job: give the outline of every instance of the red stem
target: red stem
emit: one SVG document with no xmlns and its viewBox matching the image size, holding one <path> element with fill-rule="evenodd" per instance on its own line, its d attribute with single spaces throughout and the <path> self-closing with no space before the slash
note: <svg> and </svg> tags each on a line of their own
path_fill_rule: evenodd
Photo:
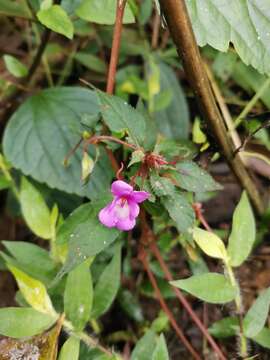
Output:
<svg viewBox="0 0 270 360">
<path fill-rule="evenodd" d="M 194 311 L 184 296 L 178 288 L 174 287 L 173 286 L 173 290 L 175 293 L 180 302 L 186 310 L 190 316 L 191 318 L 201 331 L 202 333 L 208 341 L 221 360 L 226 360 L 226 359 L 221 350 L 213 338 L 209 333 L 207 329 L 203 324 Z M 151 250 L 158 261 L 164 273 L 166 278 L 168 281 L 172 281 L 173 279 L 172 275 L 169 270 L 161 255 L 161 254 L 155 242 L 151 242 L 150 247 Z"/>
<path fill-rule="evenodd" d="M 197 218 L 201 223 L 207 231 L 212 232 L 212 230 L 205 218 L 202 212 L 202 205 L 199 203 L 194 203 L 193 206 L 194 211 Z"/>
<path fill-rule="evenodd" d="M 199 354 L 195 351 L 190 343 L 177 323 L 174 317 L 174 316 L 168 307 L 158 287 L 155 277 L 151 271 L 149 265 L 146 252 L 143 246 L 140 248 L 139 258 L 142 263 L 150 281 L 155 291 L 156 295 L 161 307 L 168 317 L 171 324 L 179 338 L 187 349 L 192 355 L 194 359 L 198 360 L 202 360 L 202 359 Z"/>
</svg>

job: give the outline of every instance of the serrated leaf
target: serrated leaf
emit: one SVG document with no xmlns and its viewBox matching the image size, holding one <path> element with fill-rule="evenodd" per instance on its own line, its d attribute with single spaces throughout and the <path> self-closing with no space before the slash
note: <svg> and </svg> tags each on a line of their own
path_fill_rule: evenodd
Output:
<svg viewBox="0 0 270 360">
<path fill-rule="evenodd" d="M 109 95 L 98 90 L 98 94 L 100 102 L 100 110 L 102 114 L 104 120 L 112 132 L 116 132 L 127 131 L 130 137 L 135 144 L 143 144 L 145 133 L 145 120 L 143 116 L 139 111 L 132 107 L 126 102 L 120 98 L 115 96 Z"/>
<path fill-rule="evenodd" d="M 26 100 L 12 116 L 5 130 L 3 146 L 5 155 L 12 165 L 27 175 L 31 175 L 35 180 L 46 183 L 50 187 L 90 198 L 97 198 L 100 192 L 109 187 L 112 176 L 111 165 L 103 150 L 92 174 L 89 183 L 84 186 L 80 180 L 81 155 L 79 149 L 70 160 L 68 168 L 63 166 L 64 158 L 80 139 L 81 127 L 80 122 L 84 114 L 93 115 L 99 113 L 98 99 L 93 91 L 77 87 L 58 87 L 44 90 Z M 16 137 L 17 141 L 13 142 Z"/>
<path fill-rule="evenodd" d="M 37 311 L 32 308 L 20 308 L 11 307 L 0 309 L 0 334 L 6 336 L 14 338 L 21 338 L 33 336 L 42 332 L 51 327 L 56 320 L 55 318 L 43 313 Z"/>
<path fill-rule="evenodd" d="M 163 177 L 161 177 L 155 173 L 152 173 L 150 176 L 150 180 L 151 186 L 154 192 L 157 196 L 173 196 L 175 191 L 175 188 L 171 180 L 167 178 Z"/>
<path fill-rule="evenodd" d="M 161 201 L 167 210 L 171 218 L 175 221 L 176 225 L 176 226 L 180 232 L 185 232 L 190 228 L 192 227 L 195 220 L 195 215 L 193 210 L 191 206 L 184 196 L 176 192 L 173 196 L 169 197 L 163 197 Z"/>
<path fill-rule="evenodd" d="M 28 181 L 25 177 L 22 177 L 21 183 L 20 196 L 20 201 L 22 213 L 27 224 L 34 234 L 44 239 L 50 239 L 52 235 L 51 229 L 50 212 L 40 192 L 35 188 L 33 184 Z"/>
<path fill-rule="evenodd" d="M 264 328 L 259 332 L 261 333 L 257 334 L 254 338 L 251 339 L 260 345 L 266 348 L 270 349 L 270 329 L 268 328 Z"/>
<path fill-rule="evenodd" d="M 128 167 L 129 167 L 134 164 L 137 163 L 142 162 L 143 158 L 144 160 L 145 155 L 143 151 L 139 149 L 140 150 L 136 150 L 132 152 L 131 159 L 128 165 Z"/>
<path fill-rule="evenodd" d="M 157 344 L 152 357 L 152 360 L 169 360 L 169 356 L 167 347 L 164 335 L 162 334 L 161 334 L 157 342 Z"/>
<path fill-rule="evenodd" d="M 114 250 L 114 256 L 110 262 L 105 268 L 100 277 L 94 290 L 94 297 L 93 306 L 91 314 L 91 318 L 95 319 L 99 317 L 107 311 L 116 297 L 120 285 L 121 265 L 121 245 L 118 243 Z"/>
<path fill-rule="evenodd" d="M 53 31 L 61 34 L 65 36 L 70 39 L 74 38 L 73 37 L 74 29 L 73 24 L 66 12 L 60 5 L 53 5 L 46 9 L 40 10 L 37 13 L 37 17 L 40 22 L 48 28 Z"/>
<path fill-rule="evenodd" d="M 94 22 L 100 24 L 107 25 L 111 25 L 115 23 L 116 11 L 117 0 L 83 0 L 83 1 L 76 11 L 77 16 L 78 16 L 84 20 Z M 131 10 L 129 4 L 127 4 L 124 14 L 123 23 L 133 23 L 135 20 Z"/>
<path fill-rule="evenodd" d="M 213 257 L 214 258 L 218 258 L 223 260 L 226 262 L 228 261 L 228 257 L 227 252 L 225 246 L 223 242 L 218 236 L 211 232 L 195 227 L 193 230 L 193 237 L 196 243 L 201 249 L 204 252 L 209 256 Z"/>
<path fill-rule="evenodd" d="M 252 338 L 258 335 L 259 333 L 263 328 L 267 319 L 269 311 L 270 301 L 270 288 L 266 289 L 268 290 L 265 290 L 261 293 L 248 311 L 244 319 L 244 334 L 248 337 Z"/>
<path fill-rule="evenodd" d="M 91 274 L 89 268 L 89 261 L 85 261 L 74 269 L 68 274 L 65 288 L 64 299 L 64 310 L 67 317 L 71 322 L 74 327 L 77 331 L 83 330 L 86 324 L 90 317 L 90 312 L 92 307 L 93 297 L 93 290 L 92 279 Z"/>
<path fill-rule="evenodd" d="M 80 339 L 74 336 L 70 336 L 65 342 L 62 347 L 59 355 L 58 360 L 77 360 L 79 359 L 80 347 Z"/>
<path fill-rule="evenodd" d="M 28 70 L 26 66 L 20 61 L 13 56 L 9 55 L 4 55 L 3 58 L 7 69 L 13 76 L 18 77 L 18 78 L 27 76 L 28 72 Z"/>
<path fill-rule="evenodd" d="M 155 339 L 155 334 L 152 330 L 148 330 L 144 336 L 138 341 L 131 355 L 131 360 L 147 360 L 151 359 L 156 344 Z"/>
<path fill-rule="evenodd" d="M 222 189 L 222 186 L 213 179 L 212 176 L 200 167 L 194 162 L 190 161 L 181 161 L 176 166 L 177 171 L 173 171 L 172 174 L 175 179 L 180 187 L 188 191 L 197 192 L 204 192 L 220 190 Z"/>
<path fill-rule="evenodd" d="M 226 317 L 213 323 L 208 329 L 209 333 L 215 337 L 218 338 L 225 338 L 233 336 L 235 336 L 237 333 L 239 325 L 239 321 L 237 318 L 231 317 Z"/>
<path fill-rule="evenodd" d="M 25 273 L 13 266 L 14 265 L 7 264 L 7 266 L 14 276 L 16 280 L 20 290 L 24 297 L 27 302 L 36 310 L 40 312 L 54 316 L 56 316 L 56 314 L 52 304 L 49 296 L 44 285 L 39 281 L 29 276 Z"/>
<path fill-rule="evenodd" d="M 232 301 L 235 297 L 237 289 L 231 285 L 230 281 L 223 275 L 216 273 L 205 273 L 200 275 L 196 275 L 184 280 L 171 281 L 170 284 L 179 288 L 191 294 L 204 301 L 211 303 L 217 304 L 221 304 L 226 303 Z"/>
<path fill-rule="evenodd" d="M 223 52 L 228 50 L 230 43 L 234 45 L 235 49 L 245 64 L 251 65 L 261 72 L 266 73 L 270 73 L 270 37 L 266 34 L 269 34 L 270 19 L 269 4 L 268 0 L 227 0 L 226 2 L 218 0 L 190 0 L 186 2 L 191 20 L 198 44 L 201 46 L 208 44 L 218 50 Z"/>
<path fill-rule="evenodd" d="M 246 260 L 250 253 L 254 244 L 256 237 L 256 226 L 253 212 L 249 201 L 246 192 L 244 191 L 238 204 L 234 212 L 233 216 L 233 220 L 232 229 L 229 239 L 228 250 L 228 254 L 230 258 L 230 264 L 235 267 L 239 266 Z"/>
</svg>

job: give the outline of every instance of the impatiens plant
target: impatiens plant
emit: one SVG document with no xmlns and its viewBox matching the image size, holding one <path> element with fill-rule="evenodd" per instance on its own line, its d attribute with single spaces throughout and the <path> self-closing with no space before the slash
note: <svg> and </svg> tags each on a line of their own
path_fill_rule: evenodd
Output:
<svg viewBox="0 0 270 360">
<path fill-rule="evenodd" d="M 1 237 L 0 268 L 4 275 L 0 314 L 0 359 L 112 360 L 225 359 L 250 359 L 266 355 L 270 345 L 269 318 L 270 290 L 260 259 L 270 255 L 263 238 L 269 233 L 269 215 L 264 193 L 269 176 L 269 155 L 270 143 L 268 129 L 270 54 L 270 17 L 268 0 L 75 0 L 35 0 L 19 1 L 3 0 L 0 4 L 0 21 L 3 28 L 3 58 L 0 64 L 1 125 L 0 172 L 1 207 L 0 233 Z M 228 337 L 235 337 L 234 343 L 225 341 Z"/>
</svg>

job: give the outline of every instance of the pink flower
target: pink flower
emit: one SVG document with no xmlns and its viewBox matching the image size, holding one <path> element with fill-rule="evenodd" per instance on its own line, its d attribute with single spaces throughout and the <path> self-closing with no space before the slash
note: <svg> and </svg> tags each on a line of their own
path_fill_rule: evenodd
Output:
<svg viewBox="0 0 270 360">
<path fill-rule="evenodd" d="M 132 186 L 121 180 L 117 180 L 112 183 L 111 187 L 111 191 L 114 196 L 114 200 L 99 212 L 99 219 L 102 224 L 109 228 L 115 227 L 120 230 L 127 231 L 133 229 L 136 223 L 135 219 L 139 214 L 140 209 L 138 204 L 146 200 L 151 195 L 147 192 L 143 191 L 134 191 Z"/>
</svg>

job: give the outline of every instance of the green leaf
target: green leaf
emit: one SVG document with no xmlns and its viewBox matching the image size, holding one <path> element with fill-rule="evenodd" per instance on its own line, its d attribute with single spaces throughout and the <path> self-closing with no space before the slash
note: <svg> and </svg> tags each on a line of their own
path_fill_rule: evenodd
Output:
<svg viewBox="0 0 270 360">
<path fill-rule="evenodd" d="M 94 297 L 93 306 L 91 314 L 91 318 L 98 318 L 108 310 L 115 298 L 117 294 L 118 290 L 120 286 L 121 264 L 121 245 L 117 244 L 114 249 L 114 255 L 110 263 L 106 266 L 104 270 L 100 276 L 94 290 Z"/>
<path fill-rule="evenodd" d="M 254 244 L 256 236 L 256 226 L 253 212 L 249 201 L 246 192 L 244 191 L 238 204 L 234 212 L 233 217 L 232 231 L 229 238 L 228 251 L 229 256 L 231 265 L 235 267 L 239 266 L 246 260 L 250 253 Z"/>
<path fill-rule="evenodd" d="M 155 348 L 156 343 L 155 338 L 155 334 L 152 330 L 148 330 L 144 336 L 138 341 L 133 351 L 131 356 L 131 360 L 147 360 L 151 359 Z"/>
<path fill-rule="evenodd" d="M 28 70 L 26 66 L 21 62 L 13 56 L 9 55 L 4 55 L 3 58 L 7 69 L 13 76 L 18 77 L 18 78 L 27 76 L 28 72 Z"/>
<path fill-rule="evenodd" d="M 161 177 L 155 173 L 152 173 L 150 176 L 150 180 L 151 186 L 154 192 L 157 196 L 173 196 L 175 191 L 175 188 L 171 180 L 167 178 L 163 177 Z"/>
<path fill-rule="evenodd" d="M 74 38 L 73 37 L 74 29 L 73 24 L 70 19 L 65 10 L 59 5 L 53 5 L 48 8 L 49 9 L 44 9 L 37 12 L 37 17 L 40 22 L 48 28 L 53 31 L 61 34 L 65 36 L 70 39 Z"/>
<path fill-rule="evenodd" d="M 210 174 L 209 174 L 195 163 L 191 161 L 182 161 L 176 165 L 177 172 L 173 171 L 172 174 L 180 187 L 188 191 L 197 192 L 206 192 L 210 191 L 221 190 L 222 186 L 215 181 Z"/>
<path fill-rule="evenodd" d="M 100 109 L 104 120 L 112 132 L 116 132 L 127 131 L 129 135 L 135 144 L 143 144 L 144 139 L 145 135 L 145 120 L 143 116 L 139 111 L 132 107 L 119 97 L 114 96 L 98 91 L 98 95 L 100 100 Z"/>
<path fill-rule="evenodd" d="M 260 345 L 266 348 L 270 349 L 270 329 L 268 328 L 264 328 L 259 332 L 261 333 L 257 334 L 254 338 L 251 339 Z"/>
<path fill-rule="evenodd" d="M 207 0 L 203 1 L 197 0 L 190 0 L 186 2 L 198 44 L 201 46 L 208 44 L 218 50 L 224 52 L 228 50 L 230 43 L 233 43 L 235 49 L 245 64 L 251 65 L 261 72 L 270 73 L 270 39 L 268 35 L 270 23 L 269 4 L 268 0 L 228 0 L 225 2 L 217 0 Z"/>
<path fill-rule="evenodd" d="M 60 352 L 58 359 L 59 360 L 77 360 L 79 359 L 80 345 L 80 339 L 74 336 L 70 336 L 63 345 Z"/>
<path fill-rule="evenodd" d="M 133 319 L 137 322 L 142 322 L 144 319 L 141 307 L 139 302 L 137 298 L 129 290 L 120 288 L 118 293 L 117 296 L 117 300 L 123 310 L 129 317 Z"/>
<path fill-rule="evenodd" d="M 26 4 L 22 1 L 16 1 L 16 2 L 9 0 L 1 0 L 0 7 L 0 15 L 11 16 L 17 17 L 16 16 L 28 19 L 32 18 L 31 17 L 31 15 L 27 8 Z"/>
<path fill-rule="evenodd" d="M 115 23 L 116 12 L 116 8 L 117 0 L 84 0 L 76 11 L 77 16 L 78 16 L 84 20 L 94 22 L 100 24 L 107 25 L 111 25 Z M 123 19 L 123 23 L 133 23 L 135 20 L 131 10 L 129 4 L 127 4 L 124 15 Z"/>
<path fill-rule="evenodd" d="M 24 177 L 22 177 L 21 184 L 20 197 L 20 201 L 22 213 L 27 224 L 34 234 L 42 238 L 46 239 L 50 239 L 52 235 L 51 230 L 50 212 L 42 196 L 38 190 Z"/>
<path fill-rule="evenodd" d="M 94 202 L 83 205 L 78 209 L 76 211 L 76 219 L 74 211 L 74 221 L 72 213 L 63 224 L 60 230 L 64 228 L 62 235 L 62 241 L 64 242 L 69 238 L 68 251 L 68 256 L 63 268 L 58 275 L 58 278 L 70 271 L 89 257 L 95 256 L 115 241 L 120 232 L 114 228 L 107 228 L 99 222 L 98 213 L 105 204 L 95 203 Z"/>
<path fill-rule="evenodd" d="M 10 307 L 0 309 L 0 334 L 6 336 L 14 338 L 21 338 L 33 336 L 37 334 L 41 333 L 47 329 L 52 326 L 56 319 L 48 315 L 39 312 L 31 308 L 18 308 Z"/>
<path fill-rule="evenodd" d="M 235 297 L 236 292 L 236 288 L 232 286 L 227 278 L 223 275 L 216 273 L 205 273 L 200 275 L 196 275 L 184 280 L 170 281 L 171 285 L 175 286 L 193 295 L 202 300 L 210 303 L 221 304 L 226 303 L 232 301 Z"/>
<path fill-rule="evenodd" d="M 177 229 L 181 232 L 185 232 L 190 228 L 192 227 L 195 220 L 195 217 L 194 212 L 191 206 L 187 200 L 186 199 L 184 195 L 177 193 L 176 193 L 171 197 L 166 197 L 162 198 L 162 202 L 165 207 L 169 213 L 170 217 L 176 222 Z"/>
<path fill-rule="evenodd" d="M 157 345 L 154 351 L 152 358 L 152 360 L 169 360 L 169 356 L 167 347 L 165 339 L 163 334 L 161 334 L 158 340 Z"/>
<path fill-rule="evenodd" d="M 169 104 L 167 108 L 157 112 L 155 112 L 154 116 L 160 133 L 171 139 L 187 139 L 189 132 L 189 114 L 187 102 L 184 93 L 174 72 L 169 66 L 163 63 L 159 63 L 160 75 L 160 92 L 168 91 L 169 90 L 172 95 L 172 99 Z"/>
<path fill-rule="evenodd" d="M 12 184 L 10 180 L 9 182 L 8 178 L 7 180 L 5 176 L 1 176 L 0 174 L 0 191 L 3 190 L 10 188 Z"/>
<path fill-rule="evenodd" d="M 74 57 L 74 59 L 81 63 L 83 65 L 87 68 L 94 71 L 102 74 L 106 73 L 107 69 L 107 67 L 103 60 L 96 56 L 90 53 L 82 52 L 77 52 Z"/>
<path fill-rule="evenodd" d="M 198 246 L 209 256 L 221 259 L 227 262 L 228 258 L 227 252 L 225 246 L 223 242 L 218 236 L 211 232 L 195 227 L 193 230 L 193 237 Z"/>
<path fill-rule="evenodd" d="M 71 322 L 74 327 L 77 331 L 83 330 L 90 317 L 90 312 L 92 307 L 93 297 L 93 288 L 91 274 L 89 268 L 89 259 L 78 266 L 68 274 L 65 290 L 64 297 L 64 310 L 66 315 Z"/>
<path fill-rule="evenodd" d="M 235 336 L 238 330 L 237 330 L 239 326 L 239 321 L 237 318 L 231 317 L 226 317 L 213 323 L 208 329 L 209 333 L 215 337 L 218 338 L 226 338 L 228 337 Z"/>
<path fill-rule="evenodd" d="M 24 297 L 27 302 L 36 310 L 40 312 L 54 316 L 56 316 L 56 314 L 52 304 L 49 296 L 44 285 L 39 281 L 29 276 L 25 273 L 18 269 L 13 265 L 7 264 L 7 266 L 14 276 L 16 280 L 20 290 Z"/>
<path fill-rule="evenodd" d="M 82 131 L 80 123 L 83 115 L 97 115 L 99 111 L 98 100 L 95 93 L 89 90 L 77 87 L 60 87 L 41 91 L 22 104 L 9 121 L 5 130 L 3 147 L 5 155 L 12 165 L 27 175 L 31 175 L 35 180 L 46 183 L 50 187 L 76 194 L 83 197 L 85 196 L 92 199 L 98 197 L 99 193 L 105 189 L 109 188 L 112 176 L 111 166 L 105 152 L 101 150 L 101 156 L 94 169 L 88 184 L 83 185 L 80 180 L 81 156 L 79 149 L 71 158 L 68 167 L 63 167 L 63 160 L 68 153 L 78 142 Z"/>
<path fill-rule="evenodd" d="M 263 328 L 268 316 L 270 303 L 270 288 L 267 288 L 269 289 L 263 291 L 258 297 L 251 307 L 248 311 L 244 319 L 244 334 L 248 337 L 252 338 L 258 335 L 258 334 Z"/>
</svg>

